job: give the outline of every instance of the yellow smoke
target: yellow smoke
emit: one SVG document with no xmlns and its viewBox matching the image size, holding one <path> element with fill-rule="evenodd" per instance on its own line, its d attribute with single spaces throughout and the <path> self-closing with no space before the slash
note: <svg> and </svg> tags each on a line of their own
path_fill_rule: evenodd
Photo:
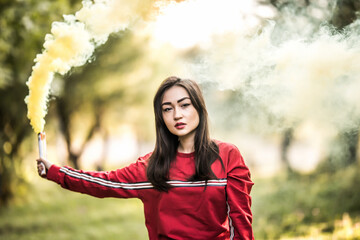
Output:
<svg viewBox="0 0 360 240">
<path fill-rule="evenodd" d="M 140 6 L 140 1 L 112 0 L 96 0 L 98 1 L 85 0 L 83 3 L 83 8 L 73 15 L 68 15 L 64 16 L 65 22 L 56 22 L 52 23 L 51 34 L 46 34 L 43 52 L 36 57 L 32 73 L 27 82 L 29 89 L 29 95 L 25 98 L 28 108 L 28 117 L 35 132 L 39 133 L 44 130 L 45 121 L 44 119 L 47 112 L 47 105 L 50 86 L 55 73 L 65 74 L 73 67 L 80 66 L 86 63 L 93 53 L 95 47 L 106 42 L 110 33 L 125 29 L 132 20 L 136 19 L 143 8 L 149 7 L 148 2 L 141 1 L 143 5 Z"/>
<path fill-rule="evenodd" d="M 45 49 L 43 53 L 38 55 L 35 60 L 36 64 L 33 68 L 33 71 L 27 83 L 29 90 L 29 94 L 25 100 L 28 106 L 28 113 L 27 115 L 34 130 L 34 131 L 38 133 L 43 131 L 45 122 L 44 118 L 47 112 L 47 102 L 51 84 L 55 72 L 62 74 L 64 74 L 70 70 L 74 66 L 79 66 L 85 63 L 86 61 L 91 55 L 93 53 L 94 47 L 90 40 L 91 38 L 89 34 L 85 29 L 84 24 L 78 23 L 71 19 L 68 19 L 68 21 L 64 23 L 57 22 L 53 24 L 51 34 L 46 35 L 44 46 Z"/>
</svg>

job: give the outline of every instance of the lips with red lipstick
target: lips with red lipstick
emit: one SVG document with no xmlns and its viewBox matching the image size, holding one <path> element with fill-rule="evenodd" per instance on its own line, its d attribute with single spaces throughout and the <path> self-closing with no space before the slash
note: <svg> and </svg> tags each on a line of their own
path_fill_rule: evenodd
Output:
<svg viewBox="0 0 360 240">
<path fill-rule="evenodd" d="M 184 128 L 186 124 L 181 122 L 179 122 L 175 124 L 175 128 L 179 129 L 183 129 Z"/>
</svg>

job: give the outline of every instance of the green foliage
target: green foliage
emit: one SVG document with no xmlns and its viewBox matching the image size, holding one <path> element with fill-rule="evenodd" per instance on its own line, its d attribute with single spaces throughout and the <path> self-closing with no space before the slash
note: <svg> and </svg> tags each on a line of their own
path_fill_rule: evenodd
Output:
<svg viewBox="0 0 360 240">
<path fill-rule="evenodd" d="M 149 112 L 150 109 L 142 106 L 146 102 L 150 102 L 149 97 L 154 93 L 147 88 L 151 82 L 149 78 L 143 78 L 136 73 L 139 62 L 143 62 L 144 50 L 146 44 L 145 40 L 134 39 L 134 34 L 130 31 L 126 30 L 120 33 L 112 34 L 109 38 L 107 43 L 96 50 L 91 62 L 81 67 L 72 70 L 72 72 L 63 77 L 58 77 L 54 79 L 53 90 L 55 112 L 50 112 L 59 120 L 61 132 L 64 136 L 67 144 L 70 157 L 70 161 L 76 168 L 80 167 L 77 162 L 82 153 L 87 142 L 92 138 L 95 133 L 100 133 L 104 139 L 108 136 L 115 126 L 125 122 L 132 124 L 137 121 L 135 117 L 129 115 L 128 110 L 138 107 L 144 111 Z M 82 140 L 82 147 L 76 151 L 72 150 L 73 140 L 80 137 Z"/>
<path fill-rule="evenodd" d="M 132 199 L 117 199 L 111 198 L 101 199 L 67 191 L 52 183 L 38 178 L 33 186 L 32 190 L 27 197 L 26 204 L 15 205 L 10 208 L 0 210 L 0 239 L 14 240 L 45 239 L 52 239 L 56 240 L 65 239 L 137 239 L 147 239 L 147 233 L 144 220 L 142 203 L 138 200 Z"/>
<path fill-rule="evenodd" d="M 40 52 L 45 33 L 49 31 L 51 24 L 54 20 L 61 20 L 62 16 L 59 12 L 65 13 L 76 7 L 69 1 L 62 0 L 56 1 L 38 1 L 34 0 L 26 1 L 19 1 L 1 1 L 0 4 L 0 108 L 0 205 L 6 204 L 15 191 L 14 186 L 19 185 L 13 183 L 18 183 L 22 181 L 21 172 L 17 171 L 15 166 L 18 166 L 23 157 L 19 150 L 21 145 L 28 135 L 32 133 L 26 115 L 26 108 L 24 99 L 28 92 L 27 87 L 25 83 L 30 74 L 33 61 L 36 53 Z"/>
<path fill-rule="evenodd" d="M 294 174 L 288 177 L 283 176 L 279 176 L 273 179 L 263 179 L 256 181 L 252 194 L 253 200 L 254 228 L 258 239 L 278 239 L 281 237 L 293 237 L 305 236 L 311 233 L 311 226 L 318 226 L 319 231 L 324 234 L 334 232 L 336 226 L 335 219 L 341 219 L 344 213 L 348 213 L 353 217 L 360 217 L 360 194 L 357 190 L 360 183 L 360 171 L 358 167 L 353 165 L 343 169 L 339 170 L 335 173 L 316 173 L 309 175 L 302 175 Z"/>
<path fill-rule="evenodd" d="M 76 163 L 86 144 L 95 133 L 99 132 L 106 138 L 114 125 L 121 123 L 124 119 L 133 121 L 134 116 L 127 113 L 125 106 L 129 109 L 129 105 L 138 107 L 149 100 L 149 94 L 154 93 L 149 90 L 151 74 L 141 75 L 134 74 L 143 53 L 143 47 L 147 45 L 142 41 L 134 41 L 130 30 L 112 35 L 107 44 L 97 49 L 90 63 L 81 68 L 72 69 L 72 72 L 64 76 L 57 75 L 53 82 L 51 100 L 56 99 L 49 102 L 49 113 L 46 119 L 46 131 L 60 128 L 68 145 L 69 156 L 73 163 Z M 48 1 L 28 0 L 30 1 L 0 1 L 0 136 L 0 204 L 6 203 L 17 189 L 10 188 L 10 183 L 22 178 L 10 162 L 20 163 L 24 156 L 18 151 L 28 136 L 34 137 L 26 115 L 27 110 L 24 101 L 25 96 L 28 95 L 28 89 L 25 83 L 30 75 L 36 54 L 41 53 L 45 35 L 50 32 L 51 24 L 55 21 L 63 21 L 63 14 L 74 14 L 81 6 L 81 1 L 66 0 Z M 83 142 L 80 151 L 72 152 L 72 141 L 74 137 Z M 151 108 L 140 107 L 145 115 L 151 112 Z M 141 128 L 153 127 L 150 120 L 147 124 L 142 124 Z M 118 116 L 112 112 L 119 112 Z M 145 3 L 150 4 L 151 0 Z"/>
<path fill-rule="evenodd" d="M 33 0 L 27 1 L 23 1 L 17 0 L 10 3 L 1 3 L 0 8 L 0 32 L 1 30 L 0 39 L 0 88 L 3 88 L 7 85 L 17 82 L 24 84 L 28 77 L 36 54 L 41 52 L 43 42 L 45 34 L 49 32 L 52 21 L 62 21 L 62 15 L 71 11 L 75 8 L 68 0 L 48 1 L 37 1 Z"/>
<path fill-rule="evenodd" d="M 323 162 L 319 165 L 319 170 L 336 172 L 339 168 L 343 168 L 356 162 L 357 161 L 357 157 L 359 138 L 359 126 L 349 130 L 345 130 L 341 129 L 338 135 L 329 146 L 330 149 L 328 158 Z"/>
</svg>

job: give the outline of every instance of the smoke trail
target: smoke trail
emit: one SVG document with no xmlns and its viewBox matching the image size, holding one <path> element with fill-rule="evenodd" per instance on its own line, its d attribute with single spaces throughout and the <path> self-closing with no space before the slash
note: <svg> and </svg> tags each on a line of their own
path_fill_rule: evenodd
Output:
<svg viewBox="0 0 360 240">
<path fill-rule="evenodd" d="M 27 83 L 29 90 L 29 94 L 25 100 L 28 106 L 28 117 L 35 132 L 42 132 L 44 127 L 45 122 L 44 118 L 47 111 L 47 107 L 46 105 L 51 83 L 55 72 L 62 74 L 64 74 L 69 71 L 71 67 L 83 65 L 92 54 L 95 46 L 91 43 L 91 36 L 85 28 L 84 23 L 76 22 L 74 18 L 68 16 L 65 18 L 67 22 L 55 22 L 52 26 L 51 34 L 46 35 L 44 46 L 45 49 L 42 54 L 37 55 L 35 60 L 36 64 L 33 68 L 33 71 Z"/>
<path fill-rule="evenodd" d="M 35 132 L 39 132 L 43 131 L 45 122 L 44 118 L 47 112 L 47 104 L 50 87 L 52 81 L 55 73 L 65 74 L 73 67 L 80 66 L 86 63 L 92 55 L 96 47 L 106 42 L 109 34 L 125 29 L 131 22 L 138 17 L 138 13 L 140 9 L 139 1 L 111 0 L 96 0 L 98 1 L 85 0 L 81 9 L 73 15 L 64 15 L 64 22 L 55 22 L 52 24 L 51 33 L 45 36 L 44 49 L 42 53 L 37 55 L 31 76 L 27 82 L 29 89 L 29 95 L 24 99 L 28 106 L 28 117 Z"/>
</svg>

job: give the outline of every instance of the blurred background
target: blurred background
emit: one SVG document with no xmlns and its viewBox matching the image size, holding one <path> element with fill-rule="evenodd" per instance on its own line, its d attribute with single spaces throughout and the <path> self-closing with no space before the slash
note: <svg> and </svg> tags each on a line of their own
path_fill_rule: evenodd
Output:
<svg viewBox="0 0 360 240">
<path fill-rule="evenodd" d="M 153 149 L 155 132 L 152 102 L 155 91 L 162 80 L 173 75 L 196 80 L 202 87 L 209 113 L 212 137 L 237 145 L 251 171 L 254 184 L 252 194 L 253 226 L 256 239 L 360 239 L 360 171 L 359 167 L 360 79 L 360 2 L 355 0 L 243 0 L 135 1 L 136 7 L 128 8 L 134 1 L 119 0 L 115 14 L 126 16 L 127 25 L 120 30 L 113 28 L 101 44 L 92 39 L 95 49 L 85 63 L 61 74 L 55 72 L 48 101 L 45 129 L 47 137 L 47 155 L 49 160 L 59 165 L 66 165 L 87 170 L 110 170 L 125 166 Z M 72 15 L 84 8 L 81 1 L 67 0 L 42 1 L 36 0 L 0 0 L 0 239 L 147 239 L 141 202 L 133 199 L 98 199 L 66 191 L 53 183 L 43 180 L 37 176 L 35 160 L 38 156 L 37 136 L 30 126 L 24 99 L 30 93 L 27 84 L 37 54 L 46 52 L 45 35 L 53 32 L 54 22 L 65 22 L 63 15 Z M 90 30 L 95 25 L 101 29 L 108 26 L 112 16 L 103 18 L 96 9 L 86 23 Z M 84 5 L 95 3 L 85 0 Z"/>
</svg>

